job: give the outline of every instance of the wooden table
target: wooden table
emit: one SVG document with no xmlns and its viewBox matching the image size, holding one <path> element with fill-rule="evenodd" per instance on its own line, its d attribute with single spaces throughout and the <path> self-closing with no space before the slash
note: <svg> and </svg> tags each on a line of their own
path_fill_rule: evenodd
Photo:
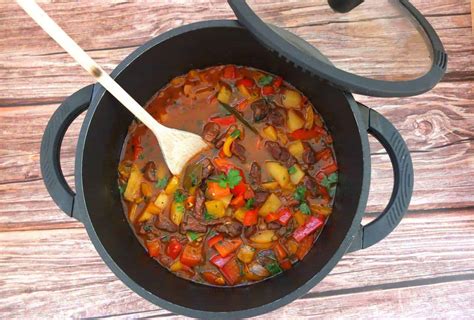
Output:
<svg viewBox="0 0 474 320">
<path fill-rule="evenodd" d="M 449 55 L 448 71 L 443 81 L 429 92 L 419 96 L 400 99 L 357 97 L 390 119 L 406 140 L 412 155 L 415 171 L 415 189 L 409 212 L 400 225 L 389 237 L 369 249 L 346 255 L 329 276 L 310 292 L 291 304 L 264 317 L 285 319 L 323 316 L 327 318 L 426 317 L 454 318 L 474 316 L 474 44 L 471 26 L 470 0 L 415 0 L 415 4 L 432 24 L 439 34 Z M 13 3 L 2 1 L 0 11 L 0 317 L 125 317 L 153 316 L 160 317 L 176 317 L 169 312 L 149 303 L 130 290 L 111 273 L 95 251 L 82 225 L 62 213 L 55 205 L 44 188 L 39 167 L 39 148 L 42 134 L 49 118 L 64 98 L 91 82 L 90 78 Z M 44 3 L 43 7 L 101 64 L 110 71 L 126 56 L 145 41 L 169 29 L 198 20 L 234 17 L 227 5 L 221 1 L 194 1 L 184 4 L 168 4 L 156 1 L 146 4 L 114 2 Z M 387 155 L 380 146 L 372 140 L 372 180 L 367 215 L 370 219 L 383 209 L 391 192 L 391 169 Z M 319 17 L 314 14 L 317 6 L 302 0 L 291 5 L 279 4 L 262 6 L 262 15 L 278 20 L 281 12 L 289 13 L 278 21 L 296 31 Z M 64 141 L 62 152 L 62 165 L 69 182 L 73 180 L 75 145 L 82 117 L 75 122 Z"/>
</svg>

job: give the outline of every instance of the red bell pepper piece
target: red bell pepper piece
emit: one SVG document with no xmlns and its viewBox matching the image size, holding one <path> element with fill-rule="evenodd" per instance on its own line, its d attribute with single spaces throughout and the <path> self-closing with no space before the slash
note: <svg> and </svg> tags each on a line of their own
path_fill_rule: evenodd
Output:
<svg viewBox="0 0 474 320">
<path fill-rule="evenodd" d="M 329 175 L 334 172 L 338 169 L 337 165 L 335 163 L 331 163 L 331 164 L 327 166 L 322 168 L 320 171 L 327 175 Z"/>
<path fill-rule="evenodd" d="M 324 220 L 314 216 L 310 216 L 303 225 L 297 228 L 294 232 L 292 236 L 297 242 L 301 242 L 302 240 L 312 233 L 318 228 L 323 225 L 324 221 Z"/>
<path fill-rule="evenodd" d="M 252 188 L 248 187 L 244 193 L 244 199 L 246 199 L 247 200 L 255 197 L 255 193 Z"/>
<path fill-rule="evenodd" d="M 227 66 L 223 69 L 223 75 L 222 77 L 226 79 L 235 79 L 237 76 L 237 71 L 235 66 L 231 65 Z"/>
<path fill-rule="evenodd" d="M 316 154 L 316 160 L 318 160 L 318 161 L 322 159 L 324 160 L 328 160 L 332 157 L 332 153 L 330 149 L 328 148 L 325 149 L 317 153 Z"/>
<path fill-rule="evenodd" d="M 234 124 L 237 122 L 236 117 L 233 115 L 227 115 L 229 116 L 219 117 L 211 117 L 209 120 L 209 121 L 225 126 L 229 125 Z"/>
<path fill-rule="evenodd" d="M 214 247 L 222 257 L 226 257 L 238 249 L 242 244 L 242 240 L 239 238 L 234 238 L 236 239 L 224 240 L 220 241 L 216 243 Z"/>
<path fill-rule="evenodd" d="M 272 86 L 268 85 L 266 86 L 264 86 L 261 91 L 263 96 L 266 96 L 271 95 L 275 93 L 275 89 Z"/>
<path fill-rule="evenodd" d="M 280 215 L 278 219 L 277 218 L 277 222 L 284 226 L 286 226 L 292 217 L 292 213 L 290 209 L 286 207 L 284 207 L 278 210 L 278 211 Z"/>
<path fill-rule="evenodd" d="M 244 206 L 246 202 L 244 198 L 244 194 L 243 193 L 234 198 L 232 200 L 230 203 L 231 206 L 235 208 L 239 208 Z"/>
<path fill-rule="evenodd" d="M 295 131 L 288 134 L 292 139 L 297 140 L 308 140 L 314 138 L 319 137 L 325 134 L 325 130 L 317 126 L 315 126 L 311 129 L 299 129 Z"/>
<path fill-rule="evenodd" d="M 241 269 L 239 264 L 236 258 L 234 256 L 230 261 L 223 266 L 220 270 L 229 285 L 233 285 L 238 282 L 241 276 Z"/>
<path fill-rule="evenodd" d="M 220 274 L 217 272 L 208 271 L 206 272 L 202 272 L 201 274 L 206 281 L 213 284 L 218 285 L 224 285 L 225 283 L 225 281 L 221 274 Z"/>
<path fill-rule="evenodd" d="M 247 88 L 252 88 L 254 85 L 255 84 L 254 81 L 248 78 L 244 78 L 242 79 L 241 79 L 236 82 L 236 86 L 242 85 Z"/>
<path fill-rule="evenodd" d="M 231 193 L 235 196 L 238 196 L 244 194 L 247 189 L 247 184 L 241 180 L 235 187 L 231 189 Z"/>
<path fill-rule="evenodd" d="M 208 194 L 212 196 L 214 198 L 221 198 L 227 196 L 231 194 L 229 187 L 224 187 L 226 188 L 221 187 L 218 182 L 209 181 L 207 185 L 207 190 Z"/>
<path fill-rule="evenodd" d="M 231 260 L 234 256 L 235 255 L 230 255 L 226 257 L 223 257 L 217 254 L 210 259 L 211 264 L 212 263 L 219 268 L 221 268 Z"/>
<path fill-rule="evenodd" d="M 146 244 L 147 249 L 150 257 L 158 257 L 160 253 L 160 241 L 157 237 L 156 239 L 147 241 Z"/>
<path fill-rule="evenodd" d="M 258 213 L 257 209 L 253 209 L 246 212 L 244 217 L 243 224 L 245 226 L 251 226 L 257 224 L 258 217 Z"/>
<path fill-rule="evenodd" d="M 180 258 L 181 263 L 190 267 L 193 267 L 201 263 L 202 259 L 202 246 L 193 246 L 189 244 L 188 243 L 185 247 L 183 252 Z"/>
<path fill-rule="evenodd" d="M 296 252 L 295 255 L 299 260 L 302 260 L 310 250 L 313 244 L 314 240 L 314 234 L 311 234 L 302 240 L 298 247 Z"/>
<path fill-rule="evenodd" d="M 286 270 L 291 269 L 292 265 L 292 264 L 289 259 L 285 259 L 281 261 L 280 260 L 279 264 L 282 269 Z"/>
<path fill-rule="evenodd" d="M 274 247 L 274 251 L 276 256 L 278 260 L 279 261 L 280 261 L 287 257 L 287 253 L 283 246 L 279 243 L 277 243 Z"/>
<path fill-rule="evenodd" d="M 132 139 L 133 156 L 133 160 L 137 160 L 142 152 L 143 151 L 143 147 L 141 145 L 141 141 L 140 136 L 135 135 Z"/>
<path fill-rule="evenodd" d="M 273 82 L 273 86 L 276 88 L 279 88 L 281 85 L 283 81 L 282 77 L 278 76 L 278 78 L 277 76 Z"/>
<path fill-rule="evenodd" d="M 169 242 L 166 249 L 166 254 L 173 259 L 176 259 L 179 255 L 182 249 L 182 244 L 174 237 L 172 237 Z"/>
<path fill-rule="evenodd" d="M 213 247 L 213 246 L 224 238 L 222 234 L 218 234 L 214 236 L 208 240 L 208 245 L 209 247 Z"/>
<path fill-rule="evenodd" d="M 249 101 L 246 99 L 243 100 L 236 105 L 238 106 L 234 107 L 239 111 L 242 112 L 247 109 L 247 108 L 249 105 Z"/>
<path fill-rule="evenodd" d="M 230 169 L 234 168 L 234 165 L 231 163 L 226 159 L 221 157 L 217 157 L 216 159 L 215 157 L 213 161 L 215 165 L 220 171 L 227 173 Z"/>
<path fill-rule="evenodd" d="M 273 213 L 275 212 L 271 212 L 267 214 L 264 219 L 267 223 L 277 220 L 280 216 L 281 215 L 277 212 Z"/>
</svg>

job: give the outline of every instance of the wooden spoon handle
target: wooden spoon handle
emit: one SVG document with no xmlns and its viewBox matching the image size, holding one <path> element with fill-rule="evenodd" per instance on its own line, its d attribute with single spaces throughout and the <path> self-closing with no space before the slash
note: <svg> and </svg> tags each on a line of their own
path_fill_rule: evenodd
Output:
<svg viewBox="0 0 474 320">
<path fill-rule="evenodd" d="M 168 129 L 158 122 L 144 109 L 113 79 L 72 39 L 48 16 L 34 0 L 17 0 L 17 2 L 28 15 L 47 33 L 67 52 L 88 72 L 110 93 L 144 124 L 155 132 L 165 130 Z"/>
</svg>

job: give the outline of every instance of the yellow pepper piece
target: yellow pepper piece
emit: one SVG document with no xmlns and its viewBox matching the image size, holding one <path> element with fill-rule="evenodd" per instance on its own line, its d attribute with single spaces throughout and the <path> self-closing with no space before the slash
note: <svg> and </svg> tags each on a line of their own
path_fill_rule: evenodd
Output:
<svg viewBox="0 0 474 320">
<path fill-rule="evenodd" d="M 255 255 L 255 249 L 247 245 L 242 245 L 237 254 L 238 259 L 245 263 L 250 263 L 253 259 Z"/>
<path fill-rule="evenodd" d="M 304 147 L 301 141 L 302 140 L 295 140 L 288 145 L 288 151 L 295 157 L 299 160 L 301 160 L 304 152 Z"/>
<path fill-rule="evenodd" d="M 277 133 L 274 127 L 270 125 L 270 126 L 265 127 L 262 132 L 263 136 L 268 139 L 272 141 L 277 141 L 278 137 Z"/>
<path fill-rule="evenodd" d="M 209 200 L 211 201 L 206 201 L 205 204 L 208 214 L 209 214 L 215 218 L 220 218 L 224 216 L 225 216 L 225 204 L 220 200 Z"/>
<path fill-rule="evenodd" d="M 265 163 L 265 167 L 270 176 L 279 183 L 281 187 L 286 187 L 290 183 L 290 179 L 288 171 L 289 170 L 278 162 L 274 161 L 268 161 Z"/>
<path fill-rule="evenodd" d="M 168 183 L 165 189 L 165 193 L 169 195 L 171 195 L 175 193 L 178 187 L 179 181 L 178 177 L 177 176 L 173 176 Z"/>
<path fill-rule="evenodd" d="M 272 181 L 270 182 L 266 182 L 261 184 L 262 187 L 267 190 L 275 190 L 279 188 L 279 183 L 276 181 Z"/>
<path fill-rule="evenodd" d="M 141 216 L 140 215 L 139 222 L 143 222 L 147 221 L 153 217 L 153 215 L 150 211 L 146 211 L 146 209 Z"/>
<path fill-rule="evenodd" d="M 332 213 L 332 209 L 333 208 L 324 206 L 317 204 L 311 204 L 310 207 L 311 211 L 322 215 L 327 216 L 331 214 Z"/>
<path fill-rule="evenodd" d="M 222 86 L 219 91 L 218 95 L 217 96 L 218 101 L 222 102 L 223 103 L 229 104 L 232 94 L 232 93 L 227 87 L 223 86 Z"/>
<path fill-rule="evenodd" d="M 170 267 L 169 270 L 173 272 L 179 271 L 180 270 L 184 267 L 183 266 L 180 261 L 181 260 L 179 260 L 175 261 Z"/>
<path fill-rule="evenodd" d="M 172 222 L 178 226 L 180 225 L 183 219 L 184 213 L 184 204 L 180 202 L 173 201 L 171 207 L 170 218 Z"/>
<path fill-rule="evenodd" d="M 237 86 L 238 89 L 243 96 L 247 98 L 251 98 L 252 96 L 249 92 L 247 88 L 243 85 L 241 84 Z"/>
<path fill-rule="evenodd" d="M 305 222 L 306 221 L 306 217 L 301 211 L 297 211 L 294 215 L 294 217 L 298 225 L 298 226 L 302 226 Z"/>
<path fill-rule="evenodd" d="M 137 218 L 138 218 L 138 214 L 137 207 L 138 209 L 138 204 L 134 203 L 132 203 L 130 207 L 129 214 L 129 220 L 133 223 L 135 223 Z"/>
<path fill-rule="evenodd" d="M 150 197 L 151 197 L 153 192 L 152 189 L 151 185 L 147 182 L 142 182 L 141 185 L 141 191 L 143 195 L 144 196 L 149 198 Z"/>
<path fill-rule="evenodd" d="M 236 210 L 233 215 L 234 218 L 242 223 L 243 223 L 244 218 L 245 214 L 248 210 L 246 208 L 242 207 Z"/>
<path fill-rule="evenodd" d="M 140 198 L 141 194 L 141 183 L 143 180 L 143 175 L 141 171 L 136 164 L 133 164 L 131 168 L 130 175 L 124 195 L 123 195 L 125 199 L 131 202 L 133 202 L 139 198 Z"/>
<path fill-rule="evenodd" d="M 164 210 L 168 204 L 169 200 L 169 196 L 164 192 L 161 192 L 158 196 L 154 203 L 155 203 L 155 207 L 156 206 L 162 210 Z"/>
<path fill-rule="evenodd" d="M 264 203 L 259 210 L 259 215 L 264 216 L 264 217 L 271 212 L 277 212 L 281 205 L 282 204 L 279 198 L 273 193 L 267 197 L 267 198 Z"/>
<path fill-rule="evenodd" d="M 225 141 L 223 147 L 223 152 L 227 157 L 231 157 L 232 155 L 232 153 L 230 149 L 233 142 L 236 138 L 237 137 L 228 136 Z"/>
<path fill-rule="evenodd" d="M 250 238 L 251 241 L 262 244 L 263 243 L 268 243 L 277 240 L 277 236 L 275 234 L 274 230 L 263 230 L 257 232 L 253 235 Z"/>
</svg>

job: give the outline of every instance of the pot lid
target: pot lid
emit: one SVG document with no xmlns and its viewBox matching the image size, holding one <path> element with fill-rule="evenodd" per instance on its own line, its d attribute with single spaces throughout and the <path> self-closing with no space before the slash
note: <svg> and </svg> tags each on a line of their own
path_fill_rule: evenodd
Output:
<svg viewBox="0 0 474 320">
<path fill-rule="evenodd" d="M 344 90 L 365 95 L 386 97 L 409 96 L 418 94 L 428 91 L 440 81 L 446 70 L 447 55 L 437 34 L 420 12 L 406 0 L 312 0 L 298 6 L 287 2 L 273 2 L 264 4 L 256 0 L 227 0 L 240 22 L 264 45 L 302 68 Z"/>
</svg>

